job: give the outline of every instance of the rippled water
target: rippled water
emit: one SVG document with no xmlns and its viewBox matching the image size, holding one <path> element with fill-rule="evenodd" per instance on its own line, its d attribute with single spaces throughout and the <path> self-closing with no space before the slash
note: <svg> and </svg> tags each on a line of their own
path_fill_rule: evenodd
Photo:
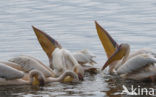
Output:
<svg viewBox="0 0 156 97">
<path fill-rule="evenodd" d="M 113 37 L 119 43 L 125 42 L 130 44 L 133 51 L 134 50 L 144 48 L 152 48 L 155 52 L 156 42 L 155 44 L 156 38 L 156 1 L 154 0 L 93 0 L 30 0 L 0 0 L 0 45 L 1 60 L 6 60 L 15 56 L 23 54 L 29 55 L 35 57 L 39 59 L 44 63 L 48 64 L 47 58 L 45 54 L 42 50 L 35 36 L 31 27 L 33 25 L 43 30 L 59 41 L 63 47 L 73 51 L 81 50 L 82 49 L 87 48 L 91 51 L 97 56 L 96 61 L 98 62 L 97 67 L 102 67 L 102 66 L 106 60 L 104 50 L 98 38 L 95 27 L 94 20 L 97 20 Z M 85 97 L 89 96 L 96 97 L 123 97 L 127 95 L 120 95 L 122 88 L 123 84 L 129 87 L 130 83 L 135 85 L 139 85 L 143 87 L 152 87 L 156 88 L 156 84 L 151 84 L 135 82 L 126 81 L 115 78 L 108 75 L 99 74 L 94 76 L 85 77 L 85 81 L 79 84 L 74 85 L 70 84 L 55 83 L 51 83 L 39 90 L 35 90 L 28 86 L 18 86 L 0 87 L 0 97 L 11 97 L 18 96 L 29 97 L 33 96 L 38 97 L 45 96 L 43 97 L 55 96 L 59 97 L 70 96 L 78 96 Z"/>
</svg>

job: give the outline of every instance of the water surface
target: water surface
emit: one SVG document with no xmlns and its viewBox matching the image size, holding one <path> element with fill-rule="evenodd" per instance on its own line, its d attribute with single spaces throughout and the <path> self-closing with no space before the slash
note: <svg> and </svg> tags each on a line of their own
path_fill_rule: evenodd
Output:
<svg viewBox="0 0 156 97">
<path fill-rule="evenodd" d="M 155 52 L 156 42 L 155 44 L 156 38 L 155 39 L 156 33 L 156 1 L 152 0 L 93 0 L 29 0 L 0 0 L 0 54 L 1 52 L 0 60 L 7 60 L 10 58 L 20 55 L 29 55 L 39 59 L 43 62 L 48 65 L 48 60 L 45 54 L 42 50 L 39 44 L 31 27 L 33 25 L 43 30 L 49 34 L 61 43 L 63 47 L 68 49 L 72 52 L 87 48 L 97 56 L 95 60 L 99 63 L 96 66 L 100 68 L 106 60 L 104 50 L 97 35 L 95 27 L 94 20 L 97 20 L 112 36 L 118 43 L 128 43 L 131 45 L 132 51 L 139 49 L 146 48 L 152 48 Z M 108 75 L 104 75 L 103 73 L 95 76 L 86 76 L 84 81 L 82 83 L 74 85 L 70 84 L 54 83 L 49 84 L 37 91 L 28 86 L 20 86 L 0 87 L 0 96 L 5 97 L 12 97 L 16 96 L 23 97 L 29 97 L 33 96 L 38 97 L 44 96 L 45 97 L 55 96 L 60 97 L 70 96 L 85 97 L 126 97 L 126 95 L 120 95 L 122 88 L 123 84 L 130 88 L 130 83 L 136 85 L 140 85 L 143 87 L 154 87 L 156 88 L 155 84 L 135 82 L 127 81 L 118 79 Z"/>
</svg>

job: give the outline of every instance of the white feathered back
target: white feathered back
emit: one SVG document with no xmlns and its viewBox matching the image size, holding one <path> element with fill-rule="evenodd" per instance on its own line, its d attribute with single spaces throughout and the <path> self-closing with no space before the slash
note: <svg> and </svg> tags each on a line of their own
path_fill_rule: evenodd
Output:
<svg viewBox="0 0 156 97">
<path fill-rule="evenodd" d="M 76 52 L 73 53 L 73 54 L 75 58 L 81 65 L 86 64 L 88 63 L 92 65 L 96 64 L 96 62 L 92 59 L 96 57 L 95 55 L 90 52 L 86 49 Z"/>
<path fill-rule="evenodd" d="M 25 71 L 23 72 L 28 72 L 34 69 L 41 71 L 46 77 L 53 76 L 54 74 L 52 70 L 50 69 L 46 69 L 48 68 L 50 68 L 44 65 L 44 67 L 42 62 L 42 65 L 39 61 L 35 60 L 36 59 L 28 56 L 22 55 L 23 56 L 19 56 L 11 59 L 9 61 L 13 62 L 21 66 L 21 68 Z"/>
<path fill-rule="evenodd" d="M 0 63 L 0 78 L 3 78 L 9 80 L 18 79 L 23 77 L 24 75 L 25 74 L 21 71 L 15 69 L 7 65 Z"/>
<path fill-rule="evenodd" d="M 117 71 L 118 74 L 125 74 L 129 73 L 133 71 L 135 71 L 141 68 L 150 64 L 156 63 L 156 58 L 155 58 L 148 54 L 142 54 L 135 56 L 130 59 L 126 61 L 126 63 L 121 66 Z"/>
</svg>

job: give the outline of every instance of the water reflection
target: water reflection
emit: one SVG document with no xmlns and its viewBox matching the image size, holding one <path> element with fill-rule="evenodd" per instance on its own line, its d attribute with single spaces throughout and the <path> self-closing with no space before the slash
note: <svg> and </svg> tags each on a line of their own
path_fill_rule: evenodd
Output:
<svg viewBox="0 0 156 97">
<path fill-rule="evenodd" d="M 107 83 L 108 83 L 109 90 L 107 91 L 102 91 L 107 93 L 105 94 L 109 97 L 145 97 L 149 96 L 147 97 L 151 96 L 148 94 L 150 93 L 145 91 L 148 90 L 146 91 L 151 91 L 150 88 L 155 89 L 154 83 L 149 83 L 149 81 L 139 82 L 141 81 L 126 80 L 119 78 L 121 77 L 111 76 L 108 75 L 103 78 L 105 78 Z M 141 95 L 133 96 L 135 95 L 126 94 L 122 94 L 123 90 L 124 90 L 123 85 L 127 88 L 129 92 L 133 91 L 133 90 L 137 93 Z M 156 93 L 156 90 L 154 90 L 154 93 Z M 141 89 L 145 89 L 145 90 L 141 90 Z M 143 91 L 145 92 L 142 92 Z"/>
</svg>

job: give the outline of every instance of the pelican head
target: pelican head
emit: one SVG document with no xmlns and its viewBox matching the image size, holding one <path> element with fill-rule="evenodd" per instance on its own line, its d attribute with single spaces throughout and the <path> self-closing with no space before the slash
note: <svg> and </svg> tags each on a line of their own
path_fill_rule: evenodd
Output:
<svg viewBox="0 0 156 97">
<path fill-rule="evenodd" d="M 42 48 L 45 52 L 47 55 L 49 59 L 49 63 L 51 68 L 53 69 L 52 60 L 51 62 L 52 58 L 52 54 L 56 47 L 57 48 L 62 48 L 62 46 L 54 39 L 47 34 L 41 30 L 33 26 L 32 27 L 35 33 L 40 44 Z"/>
<path fill-rule="evenodd" d="M 130 51 L 130 47 L 129 44 L 123 43 L 122 45 L 121 43 L 117 49 L 110 58 L 109 57 L 106 63 L 105 63 L 102 69 L 103 70 L 109 65 L 113 63 L 113 62 L 120 61 L 122 59 L 123 59 L 121 64 L 123 64 L 127 59 Z"/>
<path fill-rule="evenodd" d="M 32 86 L 44 86 L 45 82 L 45 77 L 42 72 L 41 72 L 37 70 L 31 70 L 29 74 L 30 74 L 30 79 Z"/>
<path fill-rule="evenodd" d="M 74 71 L 78 76 L 79 80 L 83 80 L 84 74 L 84 70 L 79 64 L 78 66 L 74 66 Z"/>
</svg>

